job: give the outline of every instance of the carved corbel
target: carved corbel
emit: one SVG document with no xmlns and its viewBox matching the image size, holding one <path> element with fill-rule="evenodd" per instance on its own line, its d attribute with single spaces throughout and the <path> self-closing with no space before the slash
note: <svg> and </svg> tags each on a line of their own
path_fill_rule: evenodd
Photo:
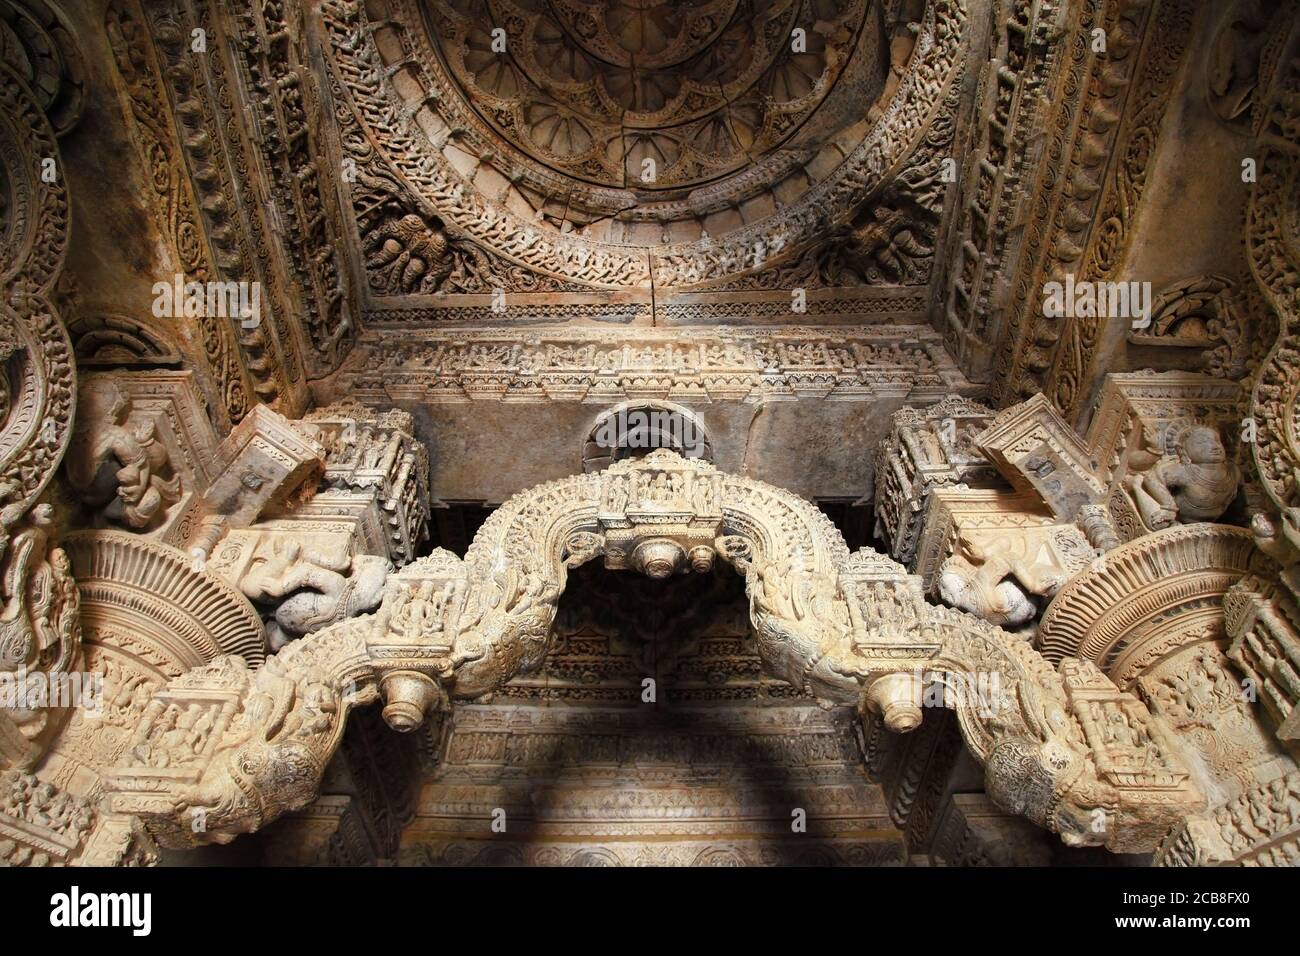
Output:
<svg viewBox="0 0 1300 956">
<path fill-rule="evenodd" d="M 1189 779 L 1183 754 L 1162 725 L 1138 698 L 1121 691 L 1086 662 L 1064 661 L 1061 674 L 1024 643 L 991 626 L 943 608 L 935 613 L 948 619 L 940 649 L 926 664 L 927 675 L 944 683 L 943 704 L 955 708 L 966 745 L 985 768 L 986 791 L 998 805 L 1059 834 L 1069 846 L 1101 845 L 1118 852 L 1149 850 L 1179 821 L 1205 803 Z M 1158 765 L 1158 776 L 1143 775 L 1134 769 Z M 1129 730 L 1118 734 L 1118 713 Z"/>
<path fill-rule="evenodd" d="M 875 462 L 875 512 L 888 552 L 897 560 L 912 567 L 929 515 L 933 490 L 962 484 L 977 489 L 1002 485 L 994 466 L 974 444 L 973 437 L 983 431 L 994 414 L 991 409 L 962 398 L 950 398 L 924 409 L 904 408 L 894 414 L 892 431 L 881 444 Z"/>
<path fill-rule="evenodd" d="M 1151 849 L 1175 823 L 1204 803 L 1185 770 L 1183 754 L 1143 703 L 1079 661 L 1070 666 L 1087 674 L 1080 686 L 1102 692 L 1108 710 L 1120 710 L 1135 732 L 1121 740 L 1088 731 L 1081 718 L 1085 696 L 1070 691 L 1070 670 L 1060 673 L 1018 637 L 959 612 L 926 604 L 920 597 L 919 582 L 886 559 L 859 552 L 847 563 L 841 587 L 857 632 L 854 636 L 823 632 L 798 671 L 806 675 L 803 686 L 821 697 L 844 702 L 857 699 L 883 715 L 889 728 L 904 732 L 918 725 L 936 684 L 943 686 L 937 700 L 956 711 L 966 745 L 985 768 L 988 793 L 999 805 L 1056 832 L 1070 845 L 1104 845 L 1116 851 Z M 756 636 L 781 635 L 787 654 L 808 652 L 797 622 L 773 617 L 763 605 L 751 606 Z M 1169 786 L 1119 772 L 1157 753 L 1172 777 Z M 863 569 L 874 567 L 878 586 L 864 586 Z M 789 659 L 768 663 L 786 667 L 783 677 L 793 669 Z M 834 621 L 834 612 L 823 616 L 823 622 Z"/>
<path fill-rule="evenodd" d="M 397 729 L 410 730 L 447 702 L 441 683 L 453 674 L 451 637 L 457 632 L 461 592 L 460 559 L 441 551 L 410 565 L 389 579 L 380 610 L 326 627 L 286 646 L 254 671 L 241 655 L 224 655 L 172 679 L 143 701 L 134 702 L 133 732 L 116 763 L 104 771 L 108 813 L 118 821 L 136 819 L 161 846 L 177 848 L 227 842 L 313 800 L 326 766 L 338 746 L 349 711 L 385 696 L 385 719 Z"/>
<path fill-rule="evenodd" d="M 149 701 L 120 763 L 106 772 L 110 813 L 138 818 L 161 847 L 185 848 L 212 842 L 222 843 L 256 829 L 285 812 L 305 806 L 316 795 L 325 766 L 339 744 L 348 710 L 377 698 L 376 674 L 365 649 L 370 617 L 344 622 L 290 645 L 254 672 L 240 656 L 224 656 L 172 680 Z"/>
<path fill-rule="evenodd" d="M 1073 521 L 1080 508 L 1100 497 L 1103 487 L 1096 474 L 1097 464 L 1075 432 L 1041 392 L 1028 400 L 999 412 L 986 429 L 974 439 L 976 446 L 994 463 L 1001 473 L 1017 490 L 1037 493 L 1059 519 Z"/>
<path fill-rule="evenodd" d="M 449 552 L 440 550 L 403 570 L 389 585 L 368 640 L 368 653 L 382 671 L 380 687 L 385 703 L 382 716 L 392 728 L 405 732 L 418 728 L 433 713 L 450 708 L 446 685 L 451 685 L 458 665 L 467 661 L 463 650 L 458 657 L 456 647 L 461 628 L 466 592 L 466 563 Z"/>
<path fill-rule="evenodd" d="M 1184 768 L 1185 757 L 1141 700 L 1116 688 L 1103 675 L 1088 672 L 1085 685 L 1108 694 L 1106 709 L 1121 711 L 1134 733 L 1118 743 L 1102 734 L 1089 735 L 1081 721 L 1082 698 L 1069 692 L 1061 674 L 1021 639 L 967 615 L 924 602 L 919 581 L 894 562 L 869 552 L 838 555 L 834 532 L 825 544 L 791 541 L 752 533 L 759 528 L 818 526 L 806 503 L 772 494 L 766 499 L 763 518 L 747 523 L 751 533 L 719 550 L 745 575 L 754 631 L 766 670 L 824 699 L 867 706 L 882 713 L 892 730 L 909 730 L 919 723 L 927 687 L 938 681 L 947 687 L 968 747 L 986 768 L 989 794 L 1001 805 L 1059 833 L 1068 844 L 1101 844 L 1116 850 L 1151 849 L 1171 826 L 1205 802 Z M 1169 785 L 1109 771 L 1138 764 L 1155 753 L 1171 775 Z M 822 563 L 840 566 L 838 588 Z M 723 501 L 735 501 L 737 479 L 732 479 Z"/>
<path fill-rule="evenodd" d="M 1127 542 L 1105 555 L 1105 559 L 1070 581 L 1044 613 L 1036 644 L 1050 661 L 1080 658 L 1092 661 L 1120 688 L 1135 693 L 1174 731 L 1193 759 L 1199 789 L 1219 802 L 1272 777 L 1291 763 L 1269 731 L 1263 715 L 1279 713 L 1278 672 L 1267 665 L 1278 661 L 1262 640 L 1273 637 L 1266 618 L 1248 625 L 1249 591 L 1273 572 L 1272 562 L 1254 547 L 1249 532 L 1228 525 L 1180 525 Z M 1233 634 L 1250 634 L 1244 641 Z"/>
<path fill-rule="evenodd" d="M 1027 452 L 1034 446 L 1072 450 L 1075 444 L 1064 441 L 1065 425 L 1031 401 L 994 418 L 992 411 L 971 415 L 977 408 L 947 402 L 926 410 L 924 416 L 906 409 L 895 416 L 895 431 L 884 445 L 877 467 L 877 512 L 887 530 L 904 514 L 912 513 L 910 533 L 890 536 L 891 549 L 922 577 L 927 591 L 949 604 L 1000 626 L 1019 627 L 1031 624 L 1065 580 L 1088 564 L 1097 549 L 1076 521 L 1091 505 L 1078 506 L 1073 516 L 1066 513 L 1076 499 L 1061 492 L 1051 502 L 1042 496 L 1064 486 L 1042 453 L 1033 478 L 1045 484 L 1037 488 L 1020 470 L 1037 460 Z M 1074 455 L 1061 454 L 1059 459 L 1070 467 L 1078 464 Z M 989 449 L 978 446 L 988 436 Z M 1102 544 L 1108 540 L 1093 527 Z"/>
<path fill-rule="evenodd" d="M 224 476 L 244 470 L 256 482 L 269 472 L 268 486 L 242 491 L 234 520 L 217 511 L 219 541 L 202 545 L 208 567 L 238 588 L 266 614 L 269 645 L 272 649 L 341 620 L 377 608 L 390 567 L 407 564 L 426 535 L 429 510 L 427 451 L 413 435 L 410 414 L 398 411 L 379 412 L 348 403 L 316 410 L 301 420 L 288 422 L 269 412 L 254 412 L 235 430 L 248 432 L 241 443 L 234 435 L 223 447 L 239 446 L 216 484 L 235 486 Z M 250 507 L 258 509 L 258 521 L 226 529 L 246 516 Z"/>
<path fill-rule="evenodd" d="M 263 404 L 254 407 L 213 450 L 205 471 L 206 482 L 174 535 L 169 535 L 169 542 L 188 550 L 198 561 L 212 558 L 216 544 L 233 529 L 245 529 L 265 514 L 274 514 L 312 496 L 323 469 L 323 448 L 309 436 L 299 432 L 292 422 Z"/>
<path fill-rule="evenodd" d="M 414 422 L 409 412 L 393 409 L 380 412 L 350 401 L 313 410 L 294 425 L 324 449 L 324 476 L 312 500 L 295 506 L 294 516 L 354 517 L 364 529 L 362 549 L 367 553 L 386 554 L 394 565 L 401 566 L 412 560 L 428 533 L 428 521 L 432 503 L 428 486 L 429 456 L 424 444 L 414 436 Z"/>
<path fill-rule="evenodd" d="M 217 450 L 219 471 L 206 495 L 209 507 L 224 517 L 230 527 L 246 527 L 267 509 L 282 503 L 303 484 L 320 475 L 323 467 L 323 449 L 314 441 L 301 435 L 287 419 L 263 405 L 257 405 L 228 435 Z"/>
</svg>

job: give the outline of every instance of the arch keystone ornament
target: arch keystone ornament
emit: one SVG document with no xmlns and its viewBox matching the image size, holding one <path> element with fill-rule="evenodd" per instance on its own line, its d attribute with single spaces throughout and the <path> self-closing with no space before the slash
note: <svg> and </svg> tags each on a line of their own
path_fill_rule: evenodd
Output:
<svg viewBox="0 0 1300 956">
<path fill-rule="evenodd" d="M 351 707 L 383 697 L 388 723 L 404 732 L 455 701 L 480 698 L 541 663 L 550 645 L 552 624 L 569 569 L 601 557 L 607 566 L 663 577 L 705 570 L 720 558 L 744 576 L 755 640 L 766 671 L 829 703 L 880 710 L 891 729 L 909 731 L 923 719 L 923 691 L 942 684 L 944 705 L 955 710 L 967 747 L 986 768 L 988 792 L 1000 805 L 1060 834 L 1071 845 L 1104 845 L 1116 851 L 1150 851 L 1180 820 L 1204 805 L 1173 736 L 1136 696 L 1121 691 L 1090 662 L 1067 657 L 1059 671 L 1017 637 L 961 612 L 925 603 L 918 578 L 868 548 L 851 555 L 840 533 L 814 505 L 784 490 L 660 449 L 643 459 L 618 462 L 606 470 L 543 484 L 510 499 L 485 522 L 463 560 L 441 549 L 391 575 L 379 610 L 311 633 L 252 670 L 240 657 L 221 657 L 172 681 L 148 702 L 122 765 L 108 773 L 112 810 L 137 817 L 164 847 L 227 841 L 311 800 Z"/>
</svg>

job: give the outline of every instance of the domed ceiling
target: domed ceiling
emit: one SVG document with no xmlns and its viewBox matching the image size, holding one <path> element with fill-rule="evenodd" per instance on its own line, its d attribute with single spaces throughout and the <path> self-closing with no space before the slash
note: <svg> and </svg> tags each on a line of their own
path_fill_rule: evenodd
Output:
<svg viewBox="0 0 1300 956">
<path fill-rule="evenodd" d="M 761 287 L 926 284 L 941 185 L 937 168 L 951 141 L 966 18 L 965 7 L 940 0 L 885 4 L 876 0 L 371 0 L 322 8 L 343 154 L 358 171 L 348 182 L 368 292 L 388 302 L 409 295 L 570 292 L 588 289 L 731 289 L 736 277 L 764 272 Z"/>
<path fill-rule="evenodd" d="M 865 31 L 873 41 L 859 57 L 877 92 L 882 78 L 875 18 L 868 18 L 868 0 L 523 0 L 452 0 L 427 9 L 441 57 L 474 110 L 508 142 L 535 161 L 587 185 L 636 191 L 639 201 L 655 201 L 663 192 L 699 186 L 761 162 L 792 137 L 823 103 L 849 63 Z"/>
</svg>

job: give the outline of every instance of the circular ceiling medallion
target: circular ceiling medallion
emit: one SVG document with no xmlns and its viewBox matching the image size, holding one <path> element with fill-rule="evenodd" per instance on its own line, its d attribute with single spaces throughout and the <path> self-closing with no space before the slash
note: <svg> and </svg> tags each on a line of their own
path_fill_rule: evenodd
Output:
<svg viewBox="0 0 1300 956">
<path fill-rule="evenodd" d="M 438 51 L 468 101 L 497 134 L 532 159 L 587 184 L 653 193 L 697 186 L 739 170 L 781 146 L 821 104 L 838 79 L 856 45 L 869 5 L 862 0 L 493 0 L 449 0 L 436 4 Z"/>
<path fill-rule="evenodd" d="M 463 269 L 482 273 L 487 254 L 537 275 L 589 288 L 704 287 L 800 254 L 824 242 L 895 181 L 929 182 L 953 132 L 954 82 L 963 61 L 968 18 L 964 0 L 929 0 L 904 17 L 875 0 L 369 0 L 322 7 L 327 51 L 339 104 L 341 148 L 359 169 L 350 191 L 361 234 L 385 269 L 406 251 L 423 263 L 440 256 L 443 242 L 473 249 Z M 418 256 L 398 230 L 424 235 Z M 379 292 L 412 291 L 385 279 Z"/>
</svg>

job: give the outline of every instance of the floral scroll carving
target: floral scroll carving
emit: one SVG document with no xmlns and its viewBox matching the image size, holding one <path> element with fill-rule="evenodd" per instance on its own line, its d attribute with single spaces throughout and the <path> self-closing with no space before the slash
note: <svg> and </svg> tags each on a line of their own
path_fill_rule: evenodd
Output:
<svg viewBox="0 0 1300 956">
<path fill-rule="evenodd" d="M 81 658 L 77 594 L 65 552 L 54 546 L 51 506 L 36 503 L 54 474 L 71 438 L 75 382 L 71 345 L 55 303 L 54 288 L 62 268 L 68 237 L 69 209 L 64 176 L 41 176 L 42 168 L 60 162 L 55 128 L 45 110 L 65 100 L 38 100 L 23 77 L 6 65 L 0 65 L 0 183 L 7 185 L 11 202 L 0 219 L 0 403 L 0 668 L 7 673 L 32 671 L 48 673 L 74 670 Z M 29 766 L 66 715 L 44 707 L 32 709 L 0 708 L 0 768 Z M 74 122 L 76 109 L 70 107 L 60 122 Z M 37 73 L 50 65 L 28 62 Z"/>
</svg>

